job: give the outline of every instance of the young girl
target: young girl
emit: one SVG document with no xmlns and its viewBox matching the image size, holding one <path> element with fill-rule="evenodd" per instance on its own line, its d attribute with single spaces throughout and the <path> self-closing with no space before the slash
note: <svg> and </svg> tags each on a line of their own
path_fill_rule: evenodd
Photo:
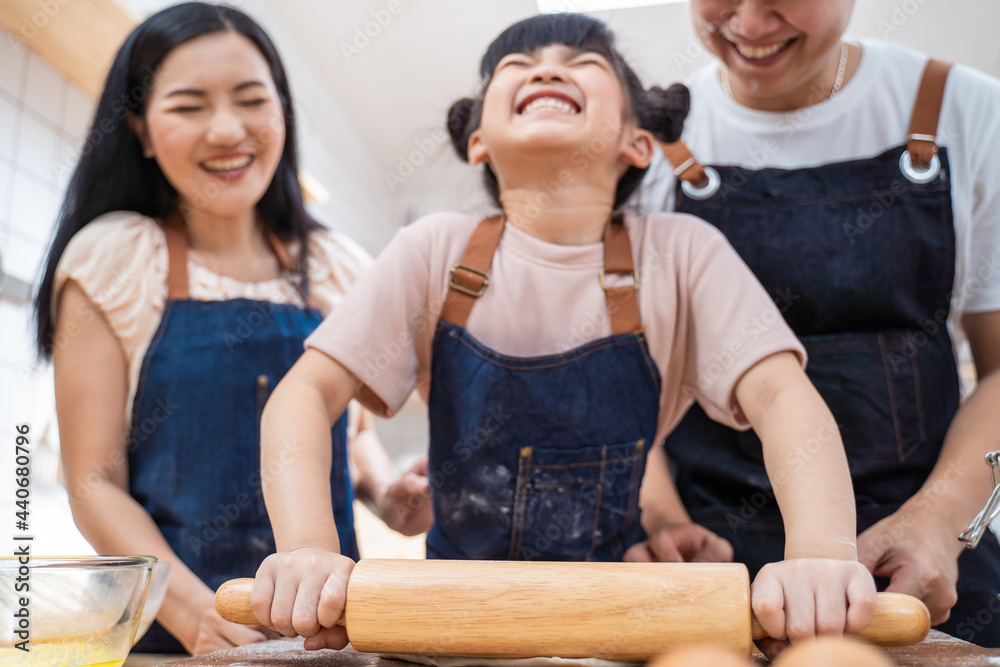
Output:
<svg viewBox="0 0 1000 667">
<path fill-rule="evenodd" d="M 370 260 L 349 238 L 322 228 L 306 211 L 296 177 L 295 116 L 286 75 L 274 46 L 257 23 L 233 8 L 186 2 L 154 14 L 134 30 L 117 54 L 98 104 L 88 147 L 73 174 L 37 300 L 38 342 L 42 356 L 52 357 L 66 483 L 76 525 L 100 554 L 149 553 L 172 563 L 168 592 L 156 624 L 140 643 L 138 650 L 161 653 L 202 653 L 265 639 L 264 631 L 224 622 L 213 607 L 213 589 L 229 578 L 251 575 L 275 546 L 260 487 L 257 420 L 271 387 L 298 358 L 304 340 Z M 385 510 L 393 504 L 391 467 L 365 415 L 350 448 L 361 469 L 359 492 L 372 498 L 397 529 L 420 532 L 409 514 Z M 343 552 L 356 557 L 344 409 L 331 422 L 335 447 L 327 451 L 326 502 L 334 507 Z"/>
<path fill-rule="evenodd" d="M 341 614 L 351 563 L 340 551 L 325 480 L 330 460 L 329 425 L 353 396 L 379 414 L 392 415 L 415 385 L 429 401 L 431 422 L 430 477 L 435 520 L 426 545 L 432 558 L 588 560 L 621 560 L 627 548 L 642 550 L 638 495 L 648 455 L 664 466 L 661 442 L 694 399 L 720 422 L 759 433 L 787 532 L 786 560 L 763 570 L 754 582 L 754 610 L 771 636 L 797 638 L 820 632 L 856 632 L 868 622 L 874 605 L 874 582 L 857 560 L 851 486 L 842 446 L 828 411 L 802 371 L 803 352 L 773 304 L 720 234 L 695 217 L 659 214 L 636 218 L 616 212 L 638 185 L 658 140 L 675 140 L 688 105 L 684 89 L 645 91 L 614 47 L 612 35 L 601 22 L 581 15 L 541 15 L 512 26 L 491 45 L 482 61 L 483 94 L 452 106 L 448 122 L 458 153 L 472 165 L 484 165 L 485 180 L 503 215 L 483 220 L 456 213 L 430 215 L 402 231 L 326 322 L 307 341 L 307 351 L 276 389 L 264 412 L 262 454 L 267 502 L 280 551 L 259 569 L 252 598 L 259 621 L 286 634 L 303 634 L 308 648 L 343 646 L 347 637 L 334 624 Z M 650 496 L 668 508 L 672 488 Z M 268 472 L 278 460 L 290 461 L 276 473 Z M 670 527 L 645 520 L 652 532 Z"/>
</svg>

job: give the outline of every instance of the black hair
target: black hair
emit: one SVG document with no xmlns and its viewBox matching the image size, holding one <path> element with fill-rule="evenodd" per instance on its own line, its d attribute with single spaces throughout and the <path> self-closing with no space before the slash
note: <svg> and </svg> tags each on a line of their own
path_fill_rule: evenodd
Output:
<svg viewBox="0 0 1000 667">
<path fill-rule="evenodd" d="M 68 184 L 35 303 L 37 353 L 43 359 L 51 358 L 54 330 L 52 309 L 54 275 L 60 259 L 73 236 L 98 216 L 117 210 L 128 210 L 162 220 L 177 203 L 177 193 L 153 159 L 144 158 L 142 145 L 128 123 L 129 115 L 143 116 L 158 68 L 167 55 L 178 46 L 201 35 L 222 32 L 236 32 L 253 42 L 267 61 L 283 110 L 286 133 L 283 151 L 274 176 L 256 208 L 264 224 L 284 241 L 299 241 L 300 252 L 297 269 L 304 295 L 308 289 L 306 267 L 309 231 L 321 225 L 307 213 L 297 178 L 298 160 L 294 112 L 288 79 L 273 43 L 261 27 L 247 15 L 232 7 L 201 2 L 188 2 L 167 8 L 150 16 L 131 32 L 113 60 L 78 162 Z"/>
<path fill-rule="evenodd" d="M 665 90 L 659 87 L 644 88 L 639 78 L 617 50 L 614 35 L 605 23 L 592 17 L 574 13 L 539 14 L 512 25 L 499 35 L 488 48 L 480 64 L 481 90 L 475 98 L 463 98 L 453 104 L 448 112 L 447 126 L 454 148 L 463 161 L 468 161 L 468 140 L 480 125 L 484 93 L 500 60 L 511 53 L 530 54 L 536 50 L 554 44 L 562 44 L 574 49 L 598 53 L 607 59 L 617 73 L 633 116 L 640 127 L 651 132 L 657 140 L 669 143 L 678 140 L 690 106 L 689 90 L 681 84 L 674 84 Z M 618 181 L 613 208 L 621 207 L 640 185 L 646 170 L 631 166 Z M 484 184 L 493 201 L 500 206 L 499 187 L 495 174 L 487 163 L 483 173 Z"/>
</svg>

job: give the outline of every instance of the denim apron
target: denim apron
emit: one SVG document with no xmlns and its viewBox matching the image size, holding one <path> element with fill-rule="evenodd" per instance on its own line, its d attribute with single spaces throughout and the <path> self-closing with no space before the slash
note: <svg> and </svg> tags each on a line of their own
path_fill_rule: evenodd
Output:
<svg viewBox="0 0 1000 667">
<path fill-rule="evenodd" d="M 945 435 L 959 405 L 958 371 L 947 323 L 955 272 L 955 243 L 947 150 L 933 144 L 949 64 L 931 60 L 921 82 L 906 143 L 872 158 L 806 168 L 748 170 L 726 166 L 701 167 L 681 143 L 664 147 L 669 161 L 678 166 L 677 210 L 697 215 L 719 228 L 768 291 L 808 352 L 808 375 L 832 411 L 845 447 L 855 490 L 859 533 L 893 512 L 920 489 L 940 455 Z M 693 519 L 732 542 L 736 560 L 746 563 L 753 577 L 764 564 L 783 559 L 784 539 L 782 519 L 764 468 L 760 441 L 753 431 L 736 432 L 713 421 L 695 404 L 665 443 L 682 498 Z M 989 586 L 1000 589 L 1000 548 L 986 540 L 980 549 L 960 557 L 959 602 L 941 629 L 955 634 L 956 625 L 989 603 Z M 820 432 L 814 440 L 803 443 L 802 458 L 826 443 Z M 975 640 L 996 642 L 1000 632 L 991 640 L 981 633 Z"/>
<path fill-rule="evenodd" d="M 260 415 L 271 390 L 301 355 L 304 339 L 323 319 L 316 309 L 247 299 L 207 302 L 188 299 L 187 242 L 182 222 L 175 213 L 164 224 L 169 258 L 168 297 L 162 319 L 144 358 L 133 406 L 129 460 L 130 493 L 148 511 L 177 557 L 213 590 L 230 578 L 253 577 L 263 559 L 277 550 L 262 495 L 260 471 Z M 353 493 L 347 464 L 346 413 L 332 429 L 333 461 L 331 484 L 335 518 L 343 554 L 358 559 L 352 512 Z M 156 622 L 135 648 L 141 653 L 184 653 L 182 645 Z M 267 239 L 285 269 L 290 265 L 290 254 L 273 235 Z"/>
<path fill-rule="evenodd" d="M 460 262 L 451 270 L 448 292 L 434 338 L 429 406 L 431 431 L 429 471 L 435 522 L 427 537 L 428 558 L 508 560 L 620 561 L 626 548 L 646 538 L 639 523 L 638 496 L 648 450 L 656 431 L 661 381 L 642 328 L 637 299 L 638 284 L 628 235 L 621 217 L 616 215 L 605 230 L 605 269 L 593 277 L 606 289 L 612 334 L 564 353 L 528 358 L 505 356 L 483 345 L 464 328 L 473 304 L 489 285 L 488 270 L 505 225 L 498 216 L 479 223 Z M 613 287 L 604 278 L 614 273 L 633 277 L 633 281 Z"/>
</svg>

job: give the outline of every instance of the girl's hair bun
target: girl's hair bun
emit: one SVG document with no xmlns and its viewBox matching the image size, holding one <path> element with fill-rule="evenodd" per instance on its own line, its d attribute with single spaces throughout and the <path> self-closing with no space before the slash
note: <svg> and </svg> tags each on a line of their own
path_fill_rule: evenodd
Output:
<svg viewBox="0 0 1000 667">
<path fill-rule="evenodd" d="M 690 93 L 687 87 L 679 83 L 675 83 L 665 90 L 657 86 L 650 88 L 646 93 L 646 99 L 645 118 L 642 124 L 644 128 L 652 132 L 657 139 L 666 143 L 676 142 L 681 136 L 684 121 L 690 111 Z"/>
<path fill-rule="evenodd" d="M 468 140 L 470 133 L 469 129 L 476 102 L 470 98 L 462 98 L 454 103 L 449 109 L 447 119 L 447 127 L 454 147 L 460 158 L 464 161 L 468 162 Z"/>
</svg>

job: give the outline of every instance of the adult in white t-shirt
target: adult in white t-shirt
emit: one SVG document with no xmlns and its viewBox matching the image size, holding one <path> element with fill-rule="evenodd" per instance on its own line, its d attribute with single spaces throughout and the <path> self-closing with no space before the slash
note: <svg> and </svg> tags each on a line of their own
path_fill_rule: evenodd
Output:
<svg viewBox="0 0 1000 667">
<path fill-rule="evenodd" d="M 889 589 L 921 597 L 941 629 L 978 644 L 1000 646 L 1000 547 L 989 532 L 973 552 L 957 539 L 990 496 L 990 480 L 982 457 L 998 445 L 1000 390 L 1000 105 L 1000 82 L 966 67 L 929 65 L 928 56 L 880 41 L 843 39 L 853 0 L 788 0 L 782 3 L 691 0 L 694 23 L 701 40 L 720 60 L 691 75 L 692 108 L 680 142 L 663 147 L 667 158 L 654 167 L 637 202 L 642 210 L 680 210 L 703 217 L 721 229 L 769 292 L 809 353 L 809 374 L 831 408 L 844 439 L 854 477 L 859 521 L 859 556 L 876 575 L 890 579 Z M 782 520 L 766 477 L 759 442 L 752 432 L 739 433 L 710 420 L 696 405 L 665 442 L 688 515 L 732 542 L 737 557 L 755 571 L 783 556 Z M 980 380 L 961 405 L 956 350 L 968 340 Z M 786 464 L 791 473 L 826 443 L 827 433 L 819 432 Z M 720 375 L 740 358 L 740 344 L 716 359 Z M 748 344 L 760 329 L 752 326 L 743 332 Z M 689 520 L 681 509 L 666 521 Z"/>
</svg>

